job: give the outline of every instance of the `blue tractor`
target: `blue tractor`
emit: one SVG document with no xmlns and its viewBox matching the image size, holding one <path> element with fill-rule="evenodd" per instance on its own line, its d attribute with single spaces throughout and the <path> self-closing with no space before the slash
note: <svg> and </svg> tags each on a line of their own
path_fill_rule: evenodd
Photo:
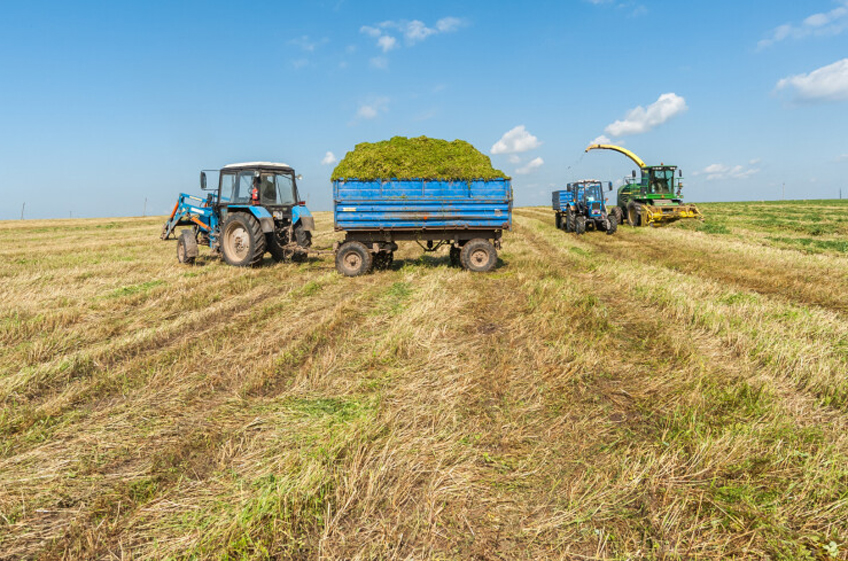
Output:
<svg viewBox="0 0 848 561">
<path fill-rule="evenodd" d="M 615 206 L 609 213 L 605 204 L 604 191 L 604 184 L 597 180 L 581 180 L 567 185 L 565 190 L 556 191 L 552 192 L 552 203 L 555 214 L 555 223 L 557 228 L 583 235 L 588 230 L 604 231 L 609 235 L 614 234 L 620 221 L 619 209 Z M 613 190 L 611 181 L 608 185 L 608 191 Z"/>
<path fill-rule="evenodd" d="M 160 235 L 163 240 L 169 239 L 180 225 L 193 226 L 177 235 L 177 258 L 180 263 L 192 264 L 198 255 L 198 245 L 209 246 L 214 254 L 222 256 L 226 263 L 235 266 L 256 266 L 267 251 L 277 261 L 289 260 L 298 261 L 304 260 L 311 245 L 314 219 L 299 195 L 296 182 L 302 176 L 295 176 L 294 169 L 284 163 L 253 162 L 227 165 L 220 170 L 217 188 L 207 186 L 206 171 L 200 173 L 201 190 L 211 191 L 205 199 L 182 193 Z"/>
</svg>

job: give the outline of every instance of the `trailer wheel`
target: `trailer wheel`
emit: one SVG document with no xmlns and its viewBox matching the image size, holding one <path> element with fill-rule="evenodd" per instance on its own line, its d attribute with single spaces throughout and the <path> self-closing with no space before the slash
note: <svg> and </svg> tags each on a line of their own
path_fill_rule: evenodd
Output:
<svg viewBox="0 0 848 561">
<path fill-rule="evenodd" d="M 259 223 L 252 215 L 242 212 L 235 212 L 229 214 L 222 227 L 222 251 L 224 259 L 228 264 L 235 266 L 254 266 L 259 263 L 266 249 L 266 239 Z"/>
<path fill-rule="evenodd" d="M 641 209 L 640 205 L 631 202 L 628 206 L 628 214 L 627 212 L 628 223 L 630 226 L 637 227 L 641 225 Z"/>
<path fill-rule="evenodd" d="M 557 229 L 562 229 L 562 218 L 560 214 L 556 212 L 555 217 L 555 224 Z"/>
<path fill-rule="evenodd" d="M 386 270 L 390 268 L 393 262 L 393 252 L 385 251 L 381 251 L 373 255 L 373 267 L 378 270 Z"/>
<path fill-rule="evenodd" d="M 461 248 L 451 246 L 449 253 L 449 257 L 451 266 L 461 266 L 460 253 L 461 255 Z"/>
<path fill-rule="evenodd" d="M 575 220 L 575 233 L 579 235 L 585 233 L 586 229 L 586 219 L 582 216 L 578 216 Z"/>
<path fill-rule="evenodd" d="M 187 264 L 193 264 L 198 254 L 198 248 L 196 239 L 192 231 L 188 230 L 183 230 L 177 241 L 177 258 L 180 263 Z"/>
<path fill-rule="evenodd" d="M 462 267 L 467 270 L 474 272 L 488 272 L 493 268 L 497 260 L 497 252 L 493 245 L 487 240 L 478 238 L 470 241 L 463 246 L 460 253 L 460 259 Z"/>
<path fill-rule="evenodd" d="M 345 276 L 352 277 L 361 275 L 366 273 L 371 269 L 373 262 L 372 256 L 364 244 L 354 241 L 343 243 L 337 252 L 336 257 L 336 266 L 338 271 Z"/>
</svg>

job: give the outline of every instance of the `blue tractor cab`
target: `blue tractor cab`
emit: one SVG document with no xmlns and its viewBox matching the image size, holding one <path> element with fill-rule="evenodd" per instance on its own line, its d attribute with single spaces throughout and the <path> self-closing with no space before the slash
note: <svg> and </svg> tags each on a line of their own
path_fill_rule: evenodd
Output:
<svg viewBox="0 0 848 561">
<path fill-rule="evenodd" d="M 600 181 L 591 179 L 578 181 L 567 184 L 567 189 L 553 192 L 553 205 L 556 227 L 565 231 L 581 234 L 589 230 L 605 231 L 609 235 L 615 233 L 619 221 L 616 213 L 608 213 L 604 193 L 604 184 Z M 607 182 L 607 190 L 612 191 L 612 182 Z"/>
<path fill-rule="evenodd" d="M 191 225 L 192 230 L 183 230 L 178 237 L 177 256 L 181 263 L 193 263 L 198 254 L 198 244 L 209 246 L 215 254 L 220 254 L 228 264 L 238 266 L 252 266 L 258 264 L 267 251 L 276 261 L 305 259 L 310 245 L 315 221 L 298 194 L 297 181 L 300 177 L 286 164 L 263 162 L 252 162 L 228 165 L 220 169 L 217 188 L 207 186 L 206 170 L 200 173 L 201 190 L 210 191 L 206 199 L 182 193 L 179 197 L 170 217 L 163 227 L 161 238 L 166 241 L 179 225 Z"/>
</svg>

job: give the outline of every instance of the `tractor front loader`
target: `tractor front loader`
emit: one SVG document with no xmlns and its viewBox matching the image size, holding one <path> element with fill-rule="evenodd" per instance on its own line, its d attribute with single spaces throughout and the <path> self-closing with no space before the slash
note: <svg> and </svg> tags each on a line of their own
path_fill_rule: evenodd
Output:
<svg viewBox="0 0 848 561">
<path fill-rule="evenodd" d="M 221 255 L 228 264 L 236 266 L 256 266 L 267 251 L 276 261 L 289 260 L 299 261 L 305 259 L 311 246 L 314 219 L 298 195 L 294 170 L 285 164 L 254 162 L 224 166 L 220 171 L 217 189 L 207 188 L 206 173 L 201 171 L 201 190 L 213 191 L 205 199 L 182 193 L 163 228 L 161 238 L 167 241 L 179 225 L 188 225 L 193 228 L 184 230 L 177 236 L 177 258 L 180 263 L 193 263 L 198 254 L 199 245 L 208 246 L 214 254 Z"/>
</svg>

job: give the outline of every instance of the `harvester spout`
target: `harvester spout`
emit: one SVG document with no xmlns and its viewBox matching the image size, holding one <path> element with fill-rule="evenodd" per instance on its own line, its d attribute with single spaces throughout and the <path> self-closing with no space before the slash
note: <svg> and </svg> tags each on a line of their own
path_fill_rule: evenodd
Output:
<svg viewBox="0 0 848 561">
<path fill-rule="evenodd" d="M 593 144 L 586 148 L 585 152 L 596 149 L 603 149 L 616 151 L 623 154 L 633 160 L 642 170 L 648 166 L 636 154 L 622 147 L 606 144 Z"/>
</svg>

